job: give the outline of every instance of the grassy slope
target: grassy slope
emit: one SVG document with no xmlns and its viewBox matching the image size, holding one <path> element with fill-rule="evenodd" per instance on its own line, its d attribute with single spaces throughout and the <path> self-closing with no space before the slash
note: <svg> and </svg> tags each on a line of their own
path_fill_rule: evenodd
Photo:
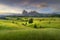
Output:
<svg viewBox="0 0 60 40">
<path fill-rule="evenodd" d="M 28 24 L 27 27 L 20 24 L 24 23 L 26 22 L 20 21 L 14 21 L 18 23 L 12 23 L 12 21 L 10 20 L 0 20 L 0 40 L 60 40 L 60 29 L 56 29 L 59 28 L 60 28 L 60 19 L 56 19 L 53 23 L 53 19 L 51 24 L 48 24 L 50 19 L 45 19 L 45 20 L 40 22 L 38 19 L 39 18 L 35 19 L 35 20 L 33 24 L 32 24 Z M 36 26 L 40 26 L 43 25 L 41 26 L 46 28 L 35 29 L 30 27 L 33 27 L 33 25 L 35 23 L 38 25 Z"/>
<path fill-rule="evenodd" d="M 35 23 L 39 29 L 41 27 L 44 28 L 56 28 L 60 29 L 60 18 L 34 18 L 34 23 L 33 24 L 29 24 L 26 26 L 33 27 L 34 25 Z M 43 20 L 42 21 L 42 19 L 43 19 Z M 40 20 L 41 20 L 41 21 L 40 22 Z M 49 22 L 50 22 L 50 23 L 49 24 Z"/>
</svg>

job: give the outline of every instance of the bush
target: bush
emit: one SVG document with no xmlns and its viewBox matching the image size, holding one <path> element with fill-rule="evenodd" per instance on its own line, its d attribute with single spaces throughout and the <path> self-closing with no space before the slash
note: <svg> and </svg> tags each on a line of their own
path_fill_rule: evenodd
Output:
<svg viewBox="0 0 60 40">
<path fill-rule="evenodd" d="M 13 20 L 12 23 L 15 23 Z"/>
<path fill-rule="evenodd" d="M 44 26 L 40 26 L 40 28 L 46 28 Z"/>
<path fill-rule="evenodd" d="M 34 28 L 37 28 L 37 26 L 38 25 L 34 24 Z"/>
<path fill-rule="evenodd" d="M 33 23 L 33 19 L 31 19 L 33 18 L 29 19 L 29 23 Z"/>
</svg>

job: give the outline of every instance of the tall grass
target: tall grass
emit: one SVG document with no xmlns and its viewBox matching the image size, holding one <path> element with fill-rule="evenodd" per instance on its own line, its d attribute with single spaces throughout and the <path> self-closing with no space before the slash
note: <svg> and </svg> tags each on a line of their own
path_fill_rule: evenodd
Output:
<svg viewBox="0 0 60 40">
<path fill-rule="evenodd" d="M 60 29 L 56 29 L 52 28 L 49 29 L 49 28 L 45 29 L 37 29 L 25 30 L 6 30 L 0 31 L 0 40 L 60 40 Z"/>
</svg>

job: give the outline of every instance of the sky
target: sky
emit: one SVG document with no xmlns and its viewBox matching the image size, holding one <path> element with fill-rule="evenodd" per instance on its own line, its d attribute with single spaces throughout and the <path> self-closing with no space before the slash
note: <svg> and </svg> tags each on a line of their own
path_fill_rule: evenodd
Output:
<svg viewBox="0 0 60 40">
<path fill-rule="evenodd" d="M 22 13 L 23 10 L 25 10 L 29 12 L 32 11 L 36 11 L 40 13 L 47 13 L 60 12 L 60 0 L 0 0 L 0 13 Z"/>
</svg>

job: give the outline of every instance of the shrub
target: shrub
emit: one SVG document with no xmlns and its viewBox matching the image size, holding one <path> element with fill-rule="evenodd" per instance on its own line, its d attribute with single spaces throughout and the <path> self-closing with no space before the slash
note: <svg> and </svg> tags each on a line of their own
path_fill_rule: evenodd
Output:
<svg viewBox="0 0 60 40">
<path fill-rule="evenodd" d="M 34 24 L 34 28 L 37 28 L 37 26 L 38 25 Z"/>
<path fill-rule="evenodd" d="M 40 26 L 40 28 L 46 28 L 44 26 Z"/>
<path fill-rule="evenodd" d="M 13 20 L 12 23 L 15 23 Z"/>
<path fill-rule="evenodd" d="M 50 24 L 52 22 L 50 21 L 47 23 Z"/>
<path fill-rule="evenodd" d="M 33 23 L 33 19 L 31 19 L 33 18 L 29 19 L 29 23 Z"/>
</svg>

